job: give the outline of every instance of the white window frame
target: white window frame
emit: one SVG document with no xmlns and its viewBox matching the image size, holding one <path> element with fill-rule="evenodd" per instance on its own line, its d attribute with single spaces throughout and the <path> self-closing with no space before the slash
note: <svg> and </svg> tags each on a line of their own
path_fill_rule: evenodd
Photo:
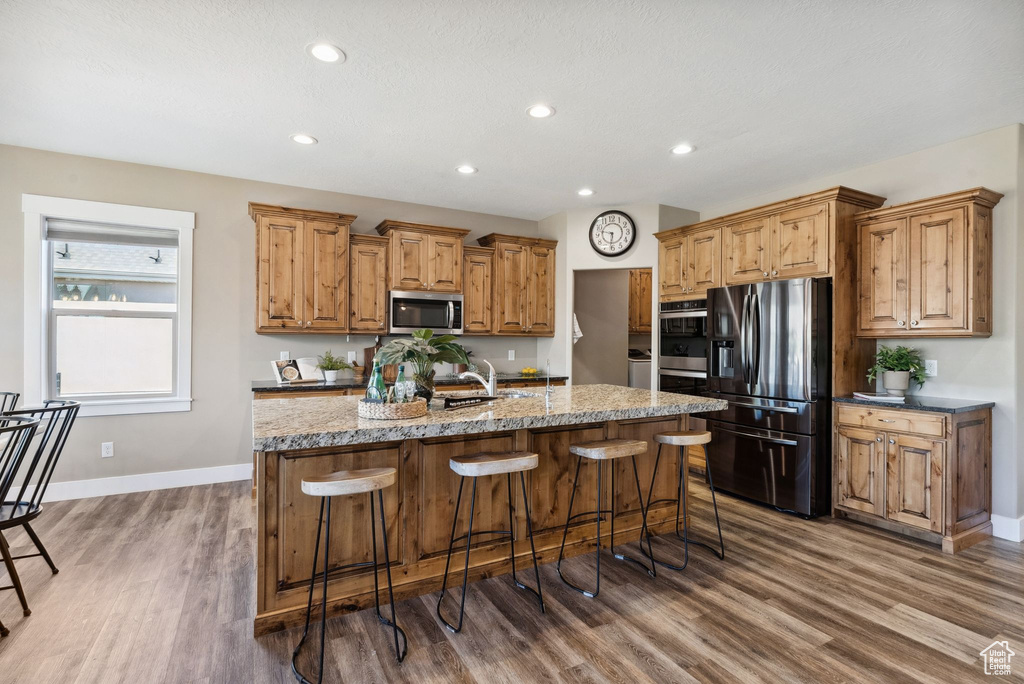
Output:
<svg viewBox="0 0 1024 684">
<path fill-rule="evenodd" d="M 49 355 L 50 317 L 50 252 L 46 238 L 46 220 L 52 218 L 177 231 L 178 237 L 178 255 L 176 348 L 178 357 L 174 361 L 176 394 L 170 397 L 83 400 L 79 416 L 120 415 L 187 411 L 191 410 L 192 282 L 193 233 L 196 215 L 190 212 L 37 195 L 22 194 L 22 209 L 24 217 L 24 392 L 26 404 L 38 404 L 50 397 L 53 362 Z"/>
</svg>

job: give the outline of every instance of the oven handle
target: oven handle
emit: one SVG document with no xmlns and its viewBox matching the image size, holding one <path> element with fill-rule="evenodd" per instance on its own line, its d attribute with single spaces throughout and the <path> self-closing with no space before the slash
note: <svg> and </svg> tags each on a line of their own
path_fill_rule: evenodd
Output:
<svg viewBox="0 0 1024 684">
<path fill-rule="evenodd" d="M 720 431 L 765 442 L 773 443 L 788 446 L 797 446 L 800 444 L 797 441 L 766 437 L 742 432 L 719 427 L 716 426 L 714 429 Z"/>
<path fill-rule="evenodd" d="M 707 309 L 701 310 L 692 310 L 673 312 L 660 313 L 658 318 L 663 320 L 689 318 L 707 318 Z"/>
<path fill-rule="evenodd" d="M 691 378 L 706 378 L 707 376 L 706 372 L 702 371 L 691 371 L 667 369 L 659 369 L 659 374 L 662 375 Z"/>
<path fill-rule="evenodd" d="M 794 407 L 770 406 L 766 406 L 749 403 L 734 402 L 730 401 L 729 403 L 734 406 L 738 407 L 784 413 L 798 413 L 798 409 Z"/>
</svg>

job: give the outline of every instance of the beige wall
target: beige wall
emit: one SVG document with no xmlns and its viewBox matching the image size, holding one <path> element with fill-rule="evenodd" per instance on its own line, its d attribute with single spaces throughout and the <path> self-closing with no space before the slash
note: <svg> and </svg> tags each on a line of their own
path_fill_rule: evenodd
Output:
<svg viewBox="0 0 1024 684">
<path fill-rule="evenodd" d="M 1021 125 L 1013 125 L 867 166 L 701 210 L 702 220 L 841 184 L 886 197 L 890 205 L 983 185 L 1005 195 L 993 212 L 994 335 L 981 339 L 913 339 L 908 344 L 921 350 L 925 358 L 939 361 L 939 374 L 917 392 L 924 395 L 995 401 L 993 447 L 993 513 L 1013 519 L 1024 514 L 1024 429 L 1020 428 L 1024 413 L 1024 333 L 1020 325 L 1024 312 L 1024 245 L 1021 229 L 1024 207 Z M 905 344 L 909 341 L 881 340 L 879 344 Z"/>
<path fill-rule="evenodd" d="M 249 201 L 357 214 L 352 230 L 368 234 L 380 220 L 387 218 L 470 228 L 470 241 L 489 232 L 535 235 L 536 222 L 112 161 L 0 145 L 0 313 L 0 388 L 22 390 L 23 250 L 22 193 L 28 193 L 190 211 L 197 215 L 194 235 L 193 410 L 189 413 L 80 418 L 53 481 L 63 481 L 243 463 L 251 460 L 250 380 L 271 378 L 269 361 L 286 349 L 295 357 L 314 356 L 329 348 L 338 353 L 371 345 L 371 337 L 319 336 L 256 335 L 253 330 L 255 231 L 246 209 Z M 501 369 L 512 370 L 537 363 L 535 339 L 466 338 L 466 346 Z M 115 441 L 115 458 L 101 460 L 98 452 L 102 441 Z M 508 349 L 516 349 L 516 361 L 506 361 Z"/>
<path fill-rule="evenodd" d="M 621 385 L 628 385 L 627 348 L 628 320 L 629 270 L 574 271 L 574 309 L 583 335 L 573 347 L 572 368 L 572 382 L 582 384 L 603 383 Z"/>
</svg>

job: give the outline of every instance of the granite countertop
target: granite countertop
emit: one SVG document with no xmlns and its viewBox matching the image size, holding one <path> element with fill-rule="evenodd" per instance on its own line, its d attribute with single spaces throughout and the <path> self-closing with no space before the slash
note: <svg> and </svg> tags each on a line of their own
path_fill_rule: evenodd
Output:
<svg viewBox="0 0 1024 684">
<path fill-rule="evenodd" d="M 543 396 L 499 400 L 489 404 L 452 411 L 431 410 L 423 417 L 406 420 L 384 421 L 359 418 L 357 414 L 358 397 L 288 397 L 265 399 L 253 402 L 253 450 L 258 451 L 279 451 L 403 440 L 440 436 L 482 433 L 695 413 L 726 409 L 727 402 L 716 399 L 610 385 L 576 385 L 553 388 L 549 406 Z"/>
<path fill-rule="evenodd" d="M 362 380 L 357 382 L 351 378 L 342 378 L 333 383 L 327 383 L 323 381 L 293 385 L 287 384 L 278 384 L 273 380 L 258 380 L 251 383 L 253 392 L 293 392 L 356 389 L 366 388 L 369 376 L 365 376 Z M 510 374 L 498 373 L 498 382 L 537 382 L 546 383 L 549 376 L 542 374 L 534 376 L 524 376 L 520 374 Z M 439 387 L 455 385 L 468 385 L 479 384 L 474 380 L 459 379 L 455 376 L 446 376 L 435 379 L 435 386 Z M 550 375 L 550 380 L 554 382 L 568 380 L 567 376 Z"/>
<path fill-rule="evenodd" d="M 834 402 L 869 406 L 879 408 L 901 410 L 909 410 L 944 413 L 962 413 L 996 406 L 994 402 L 985 402 L 976 400 L 954 399 L 908 395 L 903 403 L 875 401 L 848 396 L 832 398 Z"/>
</svg>

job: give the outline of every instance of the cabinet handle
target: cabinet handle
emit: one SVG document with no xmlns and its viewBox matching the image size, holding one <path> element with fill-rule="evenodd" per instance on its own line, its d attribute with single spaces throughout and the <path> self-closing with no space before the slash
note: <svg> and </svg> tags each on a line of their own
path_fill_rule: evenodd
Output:
<svg viewBox="0 0 1024 684">
<path fill-rule="evenodd" d="M 773 269 L 772 274 L 774 276 L 778 275 L 778 271 Z"/>
<path fill-rule="evenodd" d="M 764 272 L 763 273 L 763 277 L 768 277 L 768 275 L 769 275 L 767 271 L 766 271 Z"/>
<path fill-rule="evenodd" d="M 886 419 L 880 418 L 878 419 L 880 422 L 889 423 L 894 423 L 897 421 L 890 419 Z"/>
<path fill-rule="evenodd" d="M 918 321 L 914 320 L 912 320 L 911 323 L 912 326 L 916 326 L 918 325 Z"/>
<path fill-rule="evenodd" d="M 889 444 L 895 444 L 895 440 L 893 439 L 889 439 Z"/>
<path fill-rule="evenodd" d="M 308 327 L 311 325 L 311 321 L 307 321 L 306 324 L 307 328 Z"/>
<path fill-rule="evenodd" d="M 876 437 L 876 441 L 879 442 L 883 441 L 882 440 L 882 437 Z"/>
<path fill-rule="evenodd" d="M 899 320 L 898 319 L 897 324 L 899 327 L 903 327 L 905 324 L 905 322 L 901 320 Z"/>
</svg>

